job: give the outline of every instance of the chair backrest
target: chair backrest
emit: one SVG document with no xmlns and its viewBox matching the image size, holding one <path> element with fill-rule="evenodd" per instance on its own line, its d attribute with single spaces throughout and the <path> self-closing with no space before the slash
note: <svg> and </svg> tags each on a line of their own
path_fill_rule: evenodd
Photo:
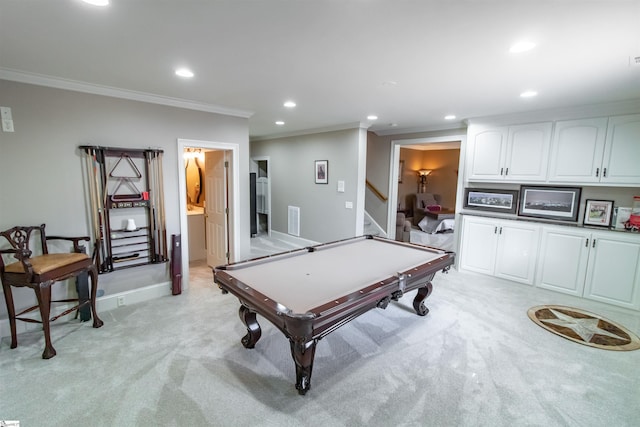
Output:
<svg viewBox="0 0 640 427">
<path fill-rule="evenodd" d="M 438 204 L 437 200 L 438 196 L 437 196 L 432 193 L 418 193 L 416 196 L 416 208 L 423 211 L 429 206 Z"/>
<path fill-rule="evenodd" d="M 0 232 L 0 236 L 3 236 L 8 242 L 11 247 L 9 250 L 0 250 L 0 254 L 14 254 L 18 251 L 30 257 L 33 252 L 31 244 L 33 242 L 36 246 L 39 239 L 40 243 L 40 250 L 42 254 L 47 254 L 48 252 L 45 233 L 45 224 L 41 224 L 40 226 L 16 226 L 4 231 Z M 4 270 L 4 261 L 0 255 L 0 267 Z M 39 232 L 39 236 L 35 235 L 32 237 L 33 232 Z"/>
</svg>

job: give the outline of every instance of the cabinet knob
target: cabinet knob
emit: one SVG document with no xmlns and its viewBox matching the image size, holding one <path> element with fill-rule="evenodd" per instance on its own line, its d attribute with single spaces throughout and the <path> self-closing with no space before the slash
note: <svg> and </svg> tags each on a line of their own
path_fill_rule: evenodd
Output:
<svg viewBox="0 0 640 427">
<path fill-rule="evenodd" d="M 596 243 L 596 239 L 593 239 L 592 244 L 592 248 L 595 248 Z"/>
<path fill-rule="evenodd" d="M 605 177 L 606 179 L 607 175 L 607 168 L 603 168 L 603 177 Z"/>
<path fill-rule="evenodd" d="M 494 229 L 494 234 L 497 234 L 497 228 L 499 227 L 495 226 Z"/>
<path fill-rule="evenodd" d="M 501 177 L 503 175 L 504 169 L 505 168 L 501 168 L 500 173 Z"/>
<path fill-rule="evenodd" d="M 585 243 L 585 247 L 588 247 L 589 245 L 589 238 L 587 238 Z"/>
<path fill-rule="evenodd" d="M 595 176 L 598 177 L 599 177 L 599 174 L 600 168 L 598 168 L 597 167 Z"/>
<path fill-rule="evenodd" d="M 509 175 L 508 174 L 508 172 L 509 168 L 507 167 L 505 171 L 505 176 Z"/>
</svg>

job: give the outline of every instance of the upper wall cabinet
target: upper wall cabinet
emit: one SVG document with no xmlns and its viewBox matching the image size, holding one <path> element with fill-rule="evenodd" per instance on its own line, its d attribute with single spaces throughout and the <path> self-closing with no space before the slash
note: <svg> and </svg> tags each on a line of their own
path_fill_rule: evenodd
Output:
<svg viewBox="0 0 640 427">
<path fill-rule="evenodd" d="M 469 171 L 468 180 L 473 181 L 545 182 L 547 176 L 548 156 L 551 137 L 552 122 L 505 127 L 489 128 L 476 128 L 471 130 L 470 141 L 471 142 Z"/>
<path fill-rule="evenodd" d="M 599 182 L 602 175 L 602 162 L 608 118 L 563 121 L 556 122 L 553 137 L 550 165 L 549 182 Z"/>
<path fill-rule="evenodd" d="M 600 182 L 607 183 L 621 183 L 636 184 L 640 183 L 640 114 L 635 115 L 621 116 L 609 118 L 603 161 L 603 168 Z"/>
<path fill-rule="evenodd" d="M 640 115 L 631 115 L 618 117 L 563 121 L 556 122 L 553 138 L 550 165 L 549 182 L 556 182 L 636 184 L 640 181 Z"/>
</svg>

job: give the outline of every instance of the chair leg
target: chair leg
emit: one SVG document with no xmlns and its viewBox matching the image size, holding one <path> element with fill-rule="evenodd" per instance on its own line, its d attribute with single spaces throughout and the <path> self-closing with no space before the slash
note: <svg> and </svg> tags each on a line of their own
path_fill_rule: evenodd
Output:
<svg viewBox="0 0 640 427">
<path fill-rule="evenodd" d="M 11 344 L 10 348 L 17 348 L 17 335 L 16 328 L 15 309 L 12 294 L 11 286 L 3 283 L 3 288 L 9 321 L 10 322 L 11 340 Z"/>
<path fill-rule="evenodd" d="M 42 359 L 48 359 L 53 357 L 56 355 L 56 351 L 52 345 L 50 335 L 50 316 L 51 290 L 50 283 L 41 283 L 40 286 L 34 289 L 37 297 L 40 311 L 44 334 L 45 342 L 45 348 L 42 355 Z"/>
<path fill-rule="evenodd" d="M 98 278 L 97 269 L 94 264 L 88 272 L 91 280 L 91 290 L 90 301 L 93 319 L 93 327 L 96 328 L 103 326 L 103 322 L 98 316 L 96 306 L 96 300 L 98 284 Z"/>
</svg>

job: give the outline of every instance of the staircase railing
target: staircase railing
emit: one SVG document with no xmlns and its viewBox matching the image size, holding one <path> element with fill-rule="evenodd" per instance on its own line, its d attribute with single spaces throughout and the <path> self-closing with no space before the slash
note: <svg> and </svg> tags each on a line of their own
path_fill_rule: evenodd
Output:
<svg viewBox="0 0 640 427">
<path fill-rule="evenodd" d="M 381 200 L 385 202 L 388 200 L 387 196 L 386 196 L 377 189 L 370 181 L 366 180 L 366 186 Z"/>
</svg>

